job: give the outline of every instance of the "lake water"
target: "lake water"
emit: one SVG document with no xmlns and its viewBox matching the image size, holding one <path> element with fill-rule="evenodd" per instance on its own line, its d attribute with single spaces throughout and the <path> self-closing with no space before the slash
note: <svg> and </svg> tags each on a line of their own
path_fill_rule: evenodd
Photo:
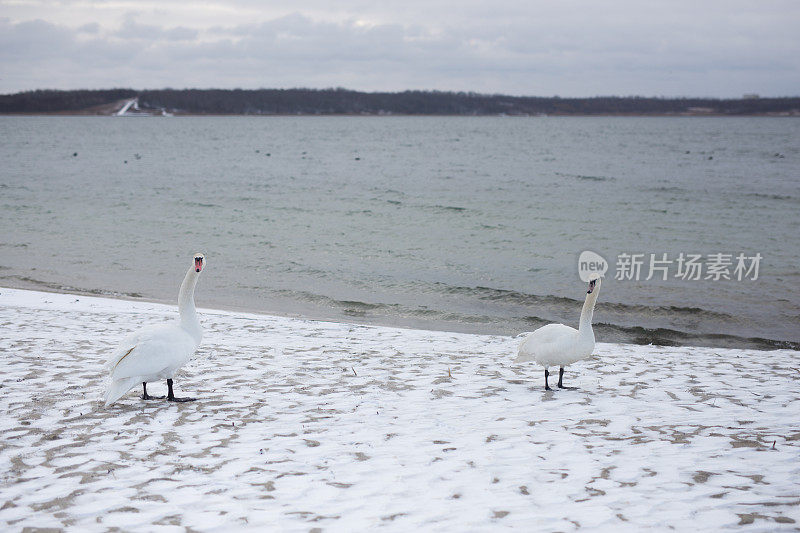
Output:
<svg viewBox="0 0 800 533">
<path fill-rule="evenodd" d="M 0 117 L 0 285 L 123 295 L 171 301 L 195 251 L 205 252 L 209 264 L 197 290 L 198 306 L 242 309 L 346 321 L 516 335 L 554 320 L 576 326 L 586 289 L 578 274 L 578 254 L 587 249 L 598 253 L 609 262 L 595 315 L 597 341 L 800 348 L 800 120 L 789 118 L 491 117 Z M 712 254 L 732 254 L 731 279 L 681 279 L 676 260 L 681 252 L 701 255 L 702 266 L 708 270 Z M 622 253 L 645 254 L 640 279 L 616 279 Z M 737 254 L 761 255 L 758 278 L 734 279 Z M 667 254 L 667 281 L 659 271 L 647 281 L 650 254 Z"/>
</svg>

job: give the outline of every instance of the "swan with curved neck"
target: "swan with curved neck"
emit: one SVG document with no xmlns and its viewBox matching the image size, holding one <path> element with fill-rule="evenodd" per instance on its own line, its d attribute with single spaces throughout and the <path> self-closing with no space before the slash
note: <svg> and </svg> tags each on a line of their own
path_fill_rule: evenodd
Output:
<svg viewBox="0 0 800 533">
<path fill-rule="evenodd" d="M 147 327 L 135 332 L 124 339 L 106 363 L 110 373 L 108 385 L 104 398 L 106 406 L 112 404 L 140 382 L 143 387 L 142 400 L 164 399 L 148 395 L 146 387 L 147 383 L 166 379 L 168 390 L 167 400 L 178 402 L 191 401 L 195 398 L 179 398 L 174 396 L 172 379 L 178 370 L 189 361 L 202 340 L 202 331 L 195 307 L 194 298 L 195 286 L 206 263 L 203 254 L 194 254 L 192 263 L 181 285 L 178 299 L 179 319 L 173 323 Z"/>
<path fill-rule="evenodd" d="M 560 366 L 559 373 L 558 388 L 566 388 L 563 384 L 564 367 L 590 356 L 594 348 L 595 339 L 592 327 L 593 310 L 598 297 L 601 283 L 600 275 L 594 274 L 590 275 L 587 293 L 580 317 L 578 330 L 562 324 L 548 324 L 527 335 L 520 346 L 515 363 L 533 361 L 545 367 L 545 390 L 551 390 L 548 381 L 550 366 Z"/>
</svg>

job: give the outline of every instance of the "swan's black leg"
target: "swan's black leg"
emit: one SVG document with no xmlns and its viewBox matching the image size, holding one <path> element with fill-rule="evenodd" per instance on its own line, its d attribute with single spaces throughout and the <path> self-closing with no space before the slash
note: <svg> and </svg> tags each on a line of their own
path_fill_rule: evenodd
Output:
<svg viewBox="0 0 800 533">
<path fill-rule="evenodd" d="M 173 379 L 167 379 L 168 391 L 167 401 L 182 402 L 196 401 L 196 398 L 187 398 L 189 397 L 181 398 L 175 397 L 173 391 Z"/>
<path fill-rule="evenodd" d="M 143 388 L 143 394 L 141 398 L 144 400 L 148 400 L 163 399 L 166 397 L 162 396 L 157 397 L 148 395 L 146 388 L 146 382 L 142 382 Z"/>
<path fill-rule="evenodd" d="M 559 376 L 558 387 L 562 389 L 568 389 L 573 390 L 577 388 L 575 387 L 568 387 L 563 385 L 563 381 L 564 369 L 563 367 L 560 367 Z"/>
<path fill-rule="evenodd" d="M 552 390 L 549 386 L 548 382 L 549 372 L 549 371 L 546 367 L 545 370 L 545 389 L 548 390 Z"/>
</svg>

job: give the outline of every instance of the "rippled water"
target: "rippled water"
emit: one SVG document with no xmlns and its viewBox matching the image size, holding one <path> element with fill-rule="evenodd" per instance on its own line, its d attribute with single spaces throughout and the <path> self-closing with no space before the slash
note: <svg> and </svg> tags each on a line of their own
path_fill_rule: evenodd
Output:
<svg viewBox="0 0 800 533">
<path fill-rule="evenodd" d="M 0 285 L 44 287 L 172 300 L 193 252 L 204 251 L 209 267 L 196 293 L 199 306 L 241 308 L 330 319 L 509 334 L 530 330 L 550 320 L 576 325 L 586 287 L 578 278 L 577 259 L 582 250 L 593 250 L 610 261 L 595 315 L 598 340 L 767 347 L 787 342 L 800 347 L 800 121 L 795 119 L 743 118 L 229 117 L 120 118 L 114 117 L 0 117 L 0 208 Z M 614 279 L 617 255 L 635 253 L 762 254 L 758 280 L 689 281 L 675 278 L 645 281 L 647 264 L 639 282 Z"/>
</svg>

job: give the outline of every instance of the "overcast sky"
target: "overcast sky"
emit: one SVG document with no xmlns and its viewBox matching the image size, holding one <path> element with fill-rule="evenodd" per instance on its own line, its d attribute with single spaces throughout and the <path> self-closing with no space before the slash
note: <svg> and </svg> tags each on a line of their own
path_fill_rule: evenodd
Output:
<svg viewBox="0 0 800 533">
<path fill-rule="evenodd" d="M 400 1 L 350 0 L 271 1 L 235 0 L 192 2 L 173 0 L 0 0 L 0 94 L 40 88 L 241 88 L 340 87 L 369 91 L 428 89 L 550 96 L 634 95 L 739 97 L 748 92 L 772 96 L 800 96 L 800 0 L 679 0 L 659 1 L 637 0 L 404 0 Z"/>
</svg>

